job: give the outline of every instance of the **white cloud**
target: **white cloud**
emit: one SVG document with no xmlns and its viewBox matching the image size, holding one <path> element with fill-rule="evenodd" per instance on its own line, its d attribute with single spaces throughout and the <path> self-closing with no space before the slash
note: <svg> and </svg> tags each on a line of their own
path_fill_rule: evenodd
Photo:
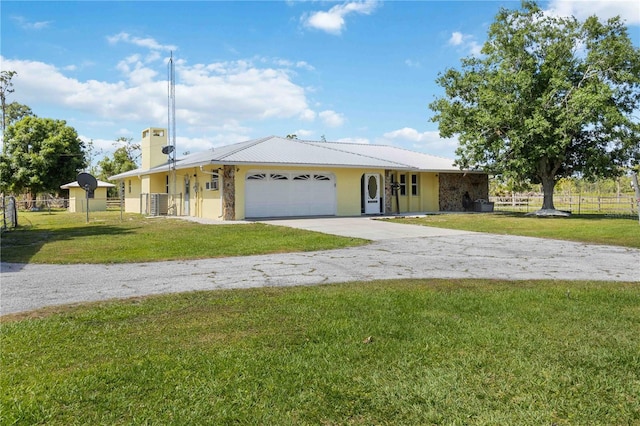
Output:
<svg viewBox="0 0 640 426">
<path fill-rule="evenodd" d="M 449 158 L 453 158 L 455 154 L 455 150 L 459 144 L 457 138 L 441 138 L 438 131 L 430 131 L 420 132 L 413 128 L 406 127 L 398 130 L 385 133 L 378 142 L 393 145 L 410 145 L 411 149 L 433 155 L 437 155 Z"/>
<path fill-rule="evenodd" d="M 121 33 L 112 36 L 108 36 L 107 39 L 110 44 L 116 44 L 121 42 L 136 45 L 134 46 L 143 47 L 151 50 L 168 51 L 172 51 L 177 50 L 177 47 L 173 45 L 163 45 L 158 42 L 152 38 L 147 38 L 135 37 L 125 32 L 119 32 Z"/>
<path fill-rule="evenodd" d="M 314 134 L 314 131 L 305 129 L 299 129 L 292 133 L 295 134 L 300 139 L 307 139 Z"/>
<path fill-rule="evenodd" d="M 476 56 L 480 56 L 481 54 L 482 48 L 483 46 L 475 41 L 470 41 L 467 47 L 471 55 Z"/>
<path fill-rule="evenodd" d="M 588 1 L 580 0 L 551 0 L 546 11 L 548 14 L 558 16 L 574 16 L 580 20 L 583 20 L 590 16 L 595 15 L 603 21 L 618 15 L 629 25 L 640 25 L 640 7 L 637 0 L 592 0 Z"/>
<path fill-rule="evenodd" d="M 198 133 L 207 135 L 212 131 L 229 127 L 220 133 L 249 135 L 246 122 L 268 119 L 299 119 L 313 121 L 317 115 L 308 105 L 305 89 L 291 80 L 287 69 L 257 67 L 248 61 L 241 61 L 191 65 L 181 61 L 176 62 L 176 113 L 178 125 L 188 129 L 207 129 Z M 167 84 L 165 76 L 140 60 L 140 56 L 132 55 L 118 63 L 118 68 L 126 77 L 118 81 L 80 80 L 66 75 L 64 70 L 49 64 L 36 61 L 14 60 L 0 57 L 4 68 L 18 72 L 12 81 L 21 103 L 64 111 L 66 118 L 71 119 L 74 115 L 91 116 L 93 120 L 102 120 L 141 129 L 152 123 L 156 125 L 167 123 Z M 337 125 L 343 120 L 340 114 L 328 110 L 322 117 L 329 124 Z"/>
<path fill-rule="evenodd" d="M 305 61 L 297 61 L 295 62 L 290 60 L 277 58 L 273 60 L 274 64 L 281 67 L 290 68 L 294 68 L 303 69 L 309 71 L 314 71 L 315 69 L 314 67 Z M 261 57 L 259 60 L 264 63 L 270 62 L 268 58 Z"/>
<path fill-rule="evenodd" d="M 25 30 L 40 30 L 49 27 L 52 21 L 46 21 L 30 22 L 25 18 L 21 16 L 12 16 L 11 19 L 16 22 L 19 27 Z"/>
<path fill-rule="evenodd" d="M 104 156 L 106 151 L 107 152 L 113 151 L 115 139 L 113 140 L 99 139 L 93 138 L 83 135 L 78 135 L 79 139 L 85 142 L 85 146 L 88 146 L 88 142 L 92 142 L 94 150 L 92 161 L 93 163 L 100 161 Z"/>
<path fill-rule="evenodd" d="M 366 0 L 364 1 L 354 1 L 334 6 L 328 11 L 319 11 L 303 16 L 302 20 L 305 26 L 327 32 L 331 34 L 338 35 L 342 32 L 346 25 L 345 17 L 351 14 L 361 14 L 368 15 L 372 13 L 379 5 L 378 1 L 374 0 Z"/>
<path fill-rule="evenodd" d="M 481 53 L 482 45 L 475 40 L 475 36 L 468 34 L 464 34 L 460 32 L 453 32 L 451 36 L 448 41 L 448 44 L 454 46 L 459 47 L 463 49 L 470 54 L 478 57 Z"/>
<path fill-rule="evenodd" d="M 448 42 L 451 45 L 457 46 L 462 44 L 463 40 L 464 40 L 464 36 L 462 33 L 458 32 L 453 32 Z"/>
<path fill-rule="evenodd" d="M 341 114 L 331 110 L 326 110 L 319 113 L 318 115 L 325 125 L 331 127 L 338 127 L 344 124 L 345 120 L 343 114 Z"/>
<path fill-rule="evenodd" d="M 305 109 L 304 111 L 300 112 L 299 117 L 301 120 L 306 121 L 314 121 L 317 115 L 313 110 L 309 109 Z"/>
<path fill-rule="evenodd" d="M 406 59 L 404 64 L 411 68 L 421 68 L 421 64 L 419 61 L 415 61 L 410 59 Z"/>
<path fill-rule="evenodd" d="M 347 138 L 341 138 L 336 141 L 339 142 L 348 143 L 363 144 L 370 144 L 370 143 L 369 139 L 362 137 L 351 137 Z"/>
</svg>

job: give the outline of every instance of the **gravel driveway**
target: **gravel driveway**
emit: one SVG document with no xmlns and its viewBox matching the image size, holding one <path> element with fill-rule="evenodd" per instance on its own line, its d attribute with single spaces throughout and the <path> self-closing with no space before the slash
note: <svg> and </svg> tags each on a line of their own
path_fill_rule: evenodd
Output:
<svg viewBox="0 0 640 426">
<path fill-rule="evenodd" d="M 377 237 L 370 232 L 371 224 L 362 228 L 374 241 L 366 246 L 327 251 L 183 261 L 105 265 L 71 265 L 1 264 L 0 314 L 15 313 L 53 305 L 186 291 L 276 286 L 310 285 L 361 280 L 404 278 L 488 278 L 513 280 L 540 279 L 590 280 L 640 282 L 640 250 L 620 247 L 586 244 L 535 238 L 497 235 L 395 224 L 382 222 Z M 331 219 L 336 227 L 356 233 L 357 224 Z M 300 227 L 313 228 L 322 225 L 306 218 Z M 272 223 L 285 225 L 284 220 Z"/>
</svg>

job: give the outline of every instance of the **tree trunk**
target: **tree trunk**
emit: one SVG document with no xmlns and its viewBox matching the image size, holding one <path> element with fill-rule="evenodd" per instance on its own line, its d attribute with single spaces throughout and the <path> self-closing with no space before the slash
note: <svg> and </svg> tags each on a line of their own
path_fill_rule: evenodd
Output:
<svg viewBox="0 0 640 426">
<path fill-rule="evenodd" d="M 553 199 L 554 189 L 556 182 L 553 176 L 546 176 L 542 178 L 543 197 L 543 201 L 542 210 L 555 210 Z"/>
<path fill-rule="evenodd" d="M 25 206 L 26 210 L 30 210 L 34 208 L 35 206 L 35 201 L 34 192 L 30 190 L 24 195 L 26 195 L 25 200 Z"/>
<path fill-rule="evenodd" d="M 541 209 L 531 214 L 538 216 L 570 216 L 570 213 L 556 210 L 554 204 L 553 198 L 556 181 L 556 174 L 561 166 L 562 164 L 562 159 L 551 159 L 544 157 L 539 160 L 538 169 L 538 177 L 541 179 L 543 192 L 543 204 Z"/>
</svg>

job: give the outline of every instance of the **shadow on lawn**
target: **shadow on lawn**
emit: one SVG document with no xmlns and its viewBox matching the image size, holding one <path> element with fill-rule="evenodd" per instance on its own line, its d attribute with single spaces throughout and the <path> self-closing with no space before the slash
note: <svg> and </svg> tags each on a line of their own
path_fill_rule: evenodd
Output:
<svg viewBox="0 0 640 426">
<path fill-rule="evenodd" d="M 89 248 L 88 243 L 82 241 L 83 238 L 89 237 L 123 235 L 134 233 L 134 228 L 105 224 L 88 224 L 85 226 L 81 226 L 59 229 L 45 229 L 28 226 L 19 226 L 18 228 L 3 234 L 0 246 L 0 261 L 3 263 L 10 263 L 27 264 L 41 250 L 44 245 L 60 241 L 77 240 L 79 245 L 84 244 Z M 23 268 L 21 266 L 13 266 L 10 268 L 3 264 L 2 272 L 15 271 Z"/>
</svg>

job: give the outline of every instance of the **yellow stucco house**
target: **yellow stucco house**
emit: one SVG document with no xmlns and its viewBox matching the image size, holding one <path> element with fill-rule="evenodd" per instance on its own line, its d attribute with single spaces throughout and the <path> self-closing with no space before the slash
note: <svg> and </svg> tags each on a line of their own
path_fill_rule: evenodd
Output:
<svg viewBox="0 0 640 426">
<path fill-rule="evenodd" d="M 222 220 L 238 220 L 258 218 L 315 216 L 348 216 L 447 211 L 463 211 L 462 200 L 465 191 L 474 199 L 488 199 L 488 175 L 483 172 L 457 169 L 452 160 L 390 146 L 297 140 L 273 136 L 232 144 L 188 155 L 171 163 L 164 147 L 168 145 L 167 130 L 162 128 L 149 128 L 142 132 L 142 163 L 141 168 L 109 177 L 119 182 L 125 198 L 125 211 L 153 215 L 183 215 Z"/>
<path fill-rule="evenodd" d="M 60 188 L 69 191 L 69 198 L 68 212 L 86 212 L 87 200 L 87 195 L 85 190 L 75 181 L 61 186 Z M 113 184 L 97 180 L 97 188 L 89 193 L 89 211 L 107 211 L 107 189 L 115 187 Z"/>
</svg>

